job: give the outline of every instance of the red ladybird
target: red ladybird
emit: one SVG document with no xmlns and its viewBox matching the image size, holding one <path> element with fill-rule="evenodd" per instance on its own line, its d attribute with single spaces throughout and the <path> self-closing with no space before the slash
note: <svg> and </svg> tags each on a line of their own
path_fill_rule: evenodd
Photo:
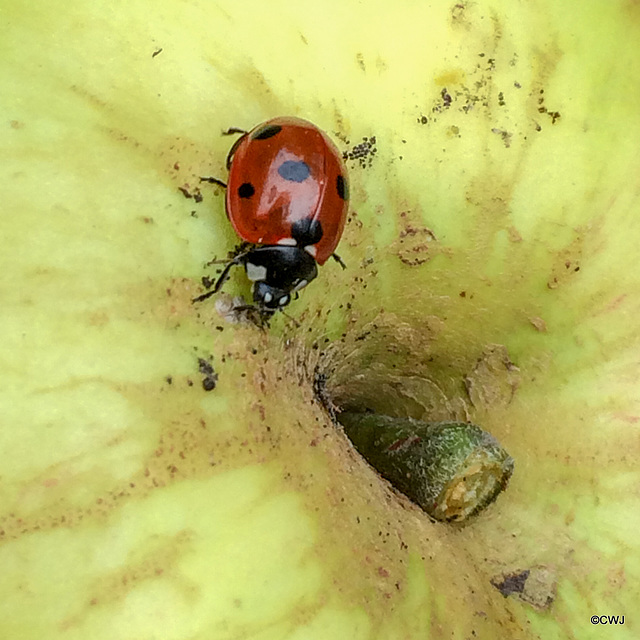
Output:
<svg viewBox="0 0 640 640">
<path fill-rule="evenodd" d="M 285 306 L 291 301 L 291 295 L 304 287 L 317 276 L 317 264 L 323 265 L 331 255 L 344 266 L 334 251 L 342 235 L 348 208 L 348 186 L 345 167 L 339 151 L 328 136 L 311 123 L 300 118 L 280 117 L 262 123 L 249 132 L 230 130 L 243 134 L 231 148 L 227 160 L 229 172 L 228 186 L 212 177 L 204 179 L 227 187 L 226 202 L 227 214 L 237 234 L 252 247 L 236 256 L 225 268 L 213 290 L 197 299 L 202 299 L 218 291 L 233 265 L 243 265 L 250 280 L 254 283 L 253 300 L 261 309 L 274 310 Z"/>
</svg>

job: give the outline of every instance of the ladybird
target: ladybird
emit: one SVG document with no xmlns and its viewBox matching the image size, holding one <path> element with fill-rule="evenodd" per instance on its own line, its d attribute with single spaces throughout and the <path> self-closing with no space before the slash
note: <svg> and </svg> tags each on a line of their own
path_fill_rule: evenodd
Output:
<svg viewBox="0 0 640 640">
<path fill-rule="evenodd" d="M 231 148 L 227 158 L 228 184 L 214 178 L 201 178 L 226 187 L 226 213 L 237 234 L 250 248 L 242 250 L 226 266 L 212 290 L 195 299 L 201 300 L 217 292 L 225 281 L 231 268 L 240 265 L 244 266 L 247 276 L 253 283 L 253 301 L 261 310 L 274 311 L 289 304 L 291 297 L 315 279 L 318 272 L 317 265 L 323 265 L 331 256 L 345 268 L 339 256 L 334 253 L 343 232 L 348 208 L 349 191 L 346 170 L 340 152 L 324 132 L 308 121 L 292 117 L 278 117 L 260 124 L 248 132 L 231 128 L 228 133 L 243 133 Z"/>
</svg>

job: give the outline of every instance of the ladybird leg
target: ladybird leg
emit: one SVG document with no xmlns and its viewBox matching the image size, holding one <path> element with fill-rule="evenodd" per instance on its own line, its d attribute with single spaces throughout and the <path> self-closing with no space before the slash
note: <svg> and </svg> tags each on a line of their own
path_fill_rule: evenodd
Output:
<svg viewBox="0 0 640 640">
<path fill-rule="evenodd" d="M 191 300 L 192 303 L 201 302 L 205 300 L 214 295 L 215 291 L 211 290 L 205 293 L 200 295 L 196 297 Z"/>
<path fill-rule="evenodd" d="M 340 264 L 343 269 L 347 269 L 346 265 L 338 254 L 334 253 L 331 256 L 334 260 Z"/>
<path fill-rule="evenodd" d="M 224 182 L 214 177 L 200 177 L 200 182 L 207 182 L 211 184 L 215 184 L 222 187 L 226 189 L 228 185 Z"/>
<path fill-rule="evenodd" d="M 228 154 L 226 161 L 226 167 L 228 171 L 230 168 L 233 156 L 239 145 L 248 132 L 242 129 L 234 127 L 232 127 L 227 130 L 222 132 L 222 135 L 243 134 L 240 138 L 234 142 Z M 215 184 L 224 188 L 227 188 L 227 184 L 219 179 L 212 177 L 200 177 L 200 182 L 207 182 L 211 184 Z"/>
<path fill-rule="evenodd" d="M 235 259 L 228 262 L 222 273 L 216 282 L 213 288 L 205 293 L 198 296 L 192 300 L 193 303 L 202 301 L 207 299 L 217 293 L 228 276 L 230 270 L 234 266 L 241 264 L 241 260 Z"/>
<path fill-rule="evenodd" d="M 240 259 L 244 256 L 238 256 L 229 262 L 224 269 L 215 284 L 213 289 L 213 293 L 216 293 L 221 288 L 228 276 L 229 272 L 233 266 L 237 266 L 242 264 L 242 260 Z"/>
<path fill-rule="evenodd" d="M 243 133 L 243 135 L 235 141 L 228 153 L 226 161 L 226 167 L 228 171 L 231 166 L 234 154 L 241 143 L 248 134 L 242 130 L 233 128 L 235 129 L 229 129 L 225 134 L 234 133 Z"/>
<path fill-rule="evenodd" d="M 249 132 L 240 128 L 235 127 L 231 127 L 225 131 L 222 132 L 222 135 L 226 135 L 241 134 L 245 135 Z"/>
<path fill-rule="evenodd" d="M 204 264 L 208 266 L 219 264 L 227 265 L 230 261 L 234 261 L 237 257 L 242 263 L 242 259 L 250 249 L 255 246 L 250 243 L 242 242 L 234 247 L 233 251 L 228 252 L 227 257 L 228 258 L 222 259 L 213 258 Z"/>
</svg>

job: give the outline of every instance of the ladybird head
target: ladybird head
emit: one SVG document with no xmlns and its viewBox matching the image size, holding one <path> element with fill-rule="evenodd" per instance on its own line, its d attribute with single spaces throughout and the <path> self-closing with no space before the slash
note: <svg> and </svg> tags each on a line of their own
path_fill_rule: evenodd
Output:
<svg viewBox="0 0 640 640">
<path fill-rule="evenodd" d="M 270 285 L 264 281 L 259 281 L 254 284 L 253 295 L 254 302 L 260 307 L 268 309 L 280 309 L 288 305 L 291 299 L 291 295 L 289 291 Z"/>
<path fill-rule="evenodd" d="M 253 300 L 259 307 L 271 310 L 281 309 L 288 305 L 293 294 L 303 288 L 317 276 L 317 268 L 315 260 L 307 251 L 296 246 L 282 245 L 259 246 L 251 250 L 242 257 L 248 278 L 254 282 L 253 295 Z"/>
</svg>

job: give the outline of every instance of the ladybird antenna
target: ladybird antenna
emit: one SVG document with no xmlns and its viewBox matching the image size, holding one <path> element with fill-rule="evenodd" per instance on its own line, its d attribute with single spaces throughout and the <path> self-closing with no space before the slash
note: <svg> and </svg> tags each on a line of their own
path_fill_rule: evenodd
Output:
<svg viewBox="0 0 640 640">
<path fill-rule="evenodd" d="M 280 309 L 280 312 L 295 325 L 296 329 L 301 327 L 301 323 L 294 317 L 289 314 L 282 309 Z"/>
<path fill-rule="evenodd" d="M 334 253 L 332 253 L 331 256 L 334 260 L 340 264 L 343 270 L 347 268 L 346 265 L 342 259 L 338 254 Z"/>
<path fill-rule="evenodd" d="M 253 319 L 251 316 L 247 316 L 257 327 L 264 331 L 265 329 L 269 327 L 269 321 L 274 314 L 276 310 L 273 310 L 251 304 L 242 304 L 238 305 L 234 305 L 232 309 L 233 313 L 246 312 L 253 315 Z"/>
</svg>

